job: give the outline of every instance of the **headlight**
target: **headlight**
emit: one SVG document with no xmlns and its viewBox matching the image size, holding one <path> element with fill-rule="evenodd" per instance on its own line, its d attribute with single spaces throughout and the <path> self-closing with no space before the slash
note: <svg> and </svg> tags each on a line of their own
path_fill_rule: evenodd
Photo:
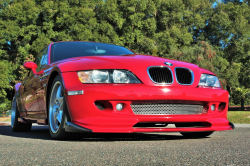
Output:
<svg viewBox="0 0 250 166">
<path fill-rule="evenodd" d="M 79 80 L 83 83 L 141 83 L 136 76 L 129 71 L 125 70 L 91 70 L 89 71 L 81 71 L 77 72 Z"/>
<path fill-rule="evenodd" d="M 92 73 L 92 79 L 94 83 L 108 83 L 109 81 L 109 75 L 108 71 L 102 71 L 94 70 Z"/>
<path fill-rule="evenodd" d="M 125 72 L 120 70 L 114 70 L 113 75 L 113 79 L 114 83 L 129 83 L 129 78 L 128 75 L 130 75 L 126 73 L 126 70 Z"/>
<path fill-rule="evenodd" d="M 204 86 L 215 87 L 219 87 L 217 88 L 221 87 L 220 84 L 219 79 L 215 76 L 207 74 L 202 74 L 200 78 L 199 86 Z"/>
</svg>

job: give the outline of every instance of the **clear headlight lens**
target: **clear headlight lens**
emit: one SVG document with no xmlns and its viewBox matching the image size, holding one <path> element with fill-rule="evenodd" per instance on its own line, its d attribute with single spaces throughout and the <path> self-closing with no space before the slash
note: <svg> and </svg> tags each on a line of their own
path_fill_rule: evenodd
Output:
<svg viewBox="0 0 250 166">
<path fill-rule="evenodd" d="M 206 74 L 202 74 L 200 79 L 199 86 L 203 86 L 216 87 L 220 88 L 221 87 L 219 79 L 215 76 L 213 75 Z"/>
<path fill-rule="evenodd" d="M 114 70 L 113 75 L 113 79 L 114 83 L 129 83 L 129 78 L 127 72 L 126 74 L 126 70 L 125 72 L 121 70 Z"/>
<path fill-rule="evenodd" d="M 83 83 L 141 83 L 136 76 L 129 71 L 125 70 L 91 70 L 89 71 L 81 71 L 77 72 L 79 80 Z"/>
<path fill-rule="evenodd" d="M 102 71 L 94 70 L 92 73 L 92 79 L 94 83 L 108 83 L 109 81 L 109 73 L 106 71 Z"/>
</svg>

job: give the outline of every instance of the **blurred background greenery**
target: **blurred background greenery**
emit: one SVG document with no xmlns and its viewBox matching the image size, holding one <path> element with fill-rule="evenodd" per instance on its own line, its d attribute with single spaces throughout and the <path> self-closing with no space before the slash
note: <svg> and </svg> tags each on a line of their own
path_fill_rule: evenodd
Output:
<svg viewBox="0 0 250 166">
<path fill-rule="evenodd" d="M 121 45 L 133 50 L 138 53 L 145 54 L 191 62 L 196 64 L 203 68 L 210 70 L 217 74 L 226 90 L 231 94 L 230 105 L 241 105 L 241 110 L 245 110 L 244 106 L 250 104 L 250 11 L 249 0 L 132 0 L 0 0 L 0 113 L 10 109 L 11 105 L 11 91 L 16 82 L 23 79 L 27 74 L 22 65 L 25 61 L 33 61 L 40 50 L 49 43 L 55 41 L 69 41 L 74 40 L 103 42 Z"/>
</svg>

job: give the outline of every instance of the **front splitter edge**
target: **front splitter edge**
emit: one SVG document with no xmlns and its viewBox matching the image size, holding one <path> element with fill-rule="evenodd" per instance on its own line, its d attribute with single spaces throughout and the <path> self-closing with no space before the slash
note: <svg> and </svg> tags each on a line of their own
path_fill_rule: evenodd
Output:
<svg viewBox="0 0 250 166">
<path fill-rule="evenodd" d="M 230 122 L 229 123 L 229 124 L 232 128 L 233 130 L 235 128 L 234 124 Z"/>
<path fill-rule="evenodd" d="M 86 133 L 86 132 L 91 133 L 92 131 L 92 130 L 85 128 L 71 122 L 66 122 L 65 127 L 65 131 L 67 132 L 71 132 Z"/>
</svg>

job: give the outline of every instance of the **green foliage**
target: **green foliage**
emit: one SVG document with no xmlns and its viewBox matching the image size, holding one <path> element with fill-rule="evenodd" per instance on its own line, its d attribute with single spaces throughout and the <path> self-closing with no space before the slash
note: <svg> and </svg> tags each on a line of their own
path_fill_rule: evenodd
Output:
<svg viewBox="0 0 250 166">
<path fill-rule="evenodd" d="M 7 99 L 4 100 L 4 101 L 0 103 L 0 114 L 4 114 L 7 112 L 5 111 L 11 110 L 11 101 Z"/>
<path fill-rule="evenodd" d="M 229 64 L 226 68 L 226 73 L 222 75 L 227 81 L 227 89 L 233 97 L 233 101 L 236 104 L 241 103 L 242 107 L 244 107 L 245 97 L 243 97 L 249 86 L 250 81 L 249 76 L 250 73 L 248 72 L 249 60 L 250 43 L 249 39 L 250 35 L 250 24 L 249 20 L 250 16 L 250 11 L 249 4 L 245 1 L 231 0 L 222 2 L 218 1 L 208 24 L 204 29 L 204 35 L 202 35 L 204 40 L 209 40 L 211 44 L 217 48 L 219 53 L 221 57 L 227 60 Z M 240 89 L 243 90 L 240 93 Z"/>
<path fill-rule="evenodd" d="M 4 60 L 1 60 L 0 63 L 0 79 L 1 77 L 0 82 L 0 100 L 1 102 L 5 100 L 5 97 L 7 94 L 5 90 L 7 89 L 11 89 L 12 87 L 10 85 L 11 80 L 13 80 L 14 79 L 10 73 L 11 73 L 11 65 L 8 61 Z"/>
<path fill-rule="evenodd" d="M 239 98 L 239 99 L 247 97 L 249 97 L 250 93 L 250 89 L 243 87 L 237 87 L 235 90 L 234 96 L 235 94 L 235 99 Z M 238 103 L 240 103 L 239 101 Z"/>
<path fill-rule="evenodd" d="M 217 74 L 224 86 L 230 93 L 233 99 L 229 102 L 238 104 L 240 94 L 239 87 L 244 91 L 250 88 L 250 40 L 250 9 L 248 0 L 241 1 L 239 0 L 168 0 L 98 0 L 0 0 L 0 72 L 1 76 L 0 85 L 0 93 L 1 103 L 5 102 L 6 97 L 10 100 L 10 91 L 16 80 L 22 80 L 28 72 L 22 67 L 23 63 L 34 58 L 42 48 L 51 42 L 68 40 L 95 41 L 121 45 L 140 53 L 180 60 L 194 63 Z M 249 97 L 247 95 L 243 95 L 247 101 Z M 213 6 L 214 2 L 218 2 L 216 6 Z"/>
<path fill-rule="evenodd" d="M 7 110 L 10 109 L 10 101 L 6 98 L 7 94 L 7 90 L 13 89 L 12 88 L 10 84 L 11 80 L 15 80 L 14 79 L 10 73 L 11 71 L 11 65 L 8 61 L 4 60 L 0 60 L 0 92 L 0 113 L 2 113 Z"/>
<path fill-rule="evenodd" d="M 213 47 L 206 42 L 202 41 L 197 44 L 190 47 L 186 47 L 182 49 L 173 50 L 175 51 L 171 54 L 166 56 L 168 58 L 175 59 L 183 61 L 188 61 L 186 62 L 194 63 L 198 65 L 202 68 L 204 68 L 213 72 L 215 72 L 215 67 L 213 64 L 214 61 L 216 61 L 216 53 L 213 49 Z"/>
</svg>

